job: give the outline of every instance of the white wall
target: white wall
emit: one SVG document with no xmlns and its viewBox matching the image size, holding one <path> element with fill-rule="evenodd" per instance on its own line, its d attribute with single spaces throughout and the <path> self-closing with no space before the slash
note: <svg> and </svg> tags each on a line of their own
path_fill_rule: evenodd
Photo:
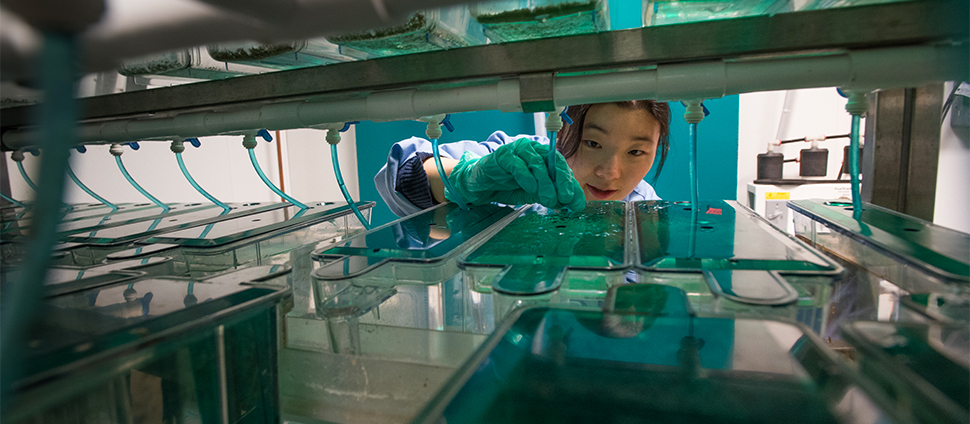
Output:
<svg viewBox="0 0 970 424">
<path fill-rule="evenodd" d="M 970 176 L 970 138 L 967 128 L 963 128 L 956 131 L 950 125 L 952 113 L 948 113 L 944 120 L 941 130 L 940 151 L 934 218 L 934 223 L 970 234 Z M 948 94 L 952 89 L 954 83 L 947 83 L 944 92 Z"/>
<path fill-rule="evenodd" d="M 766 152 L 767 144 L 776 138 L 786 92 L 781 91 L 740 94 L 739 106 L 738 200 L 747 199 L 747 184 L 755 180 L 757 176 L 757 155 Z M 794 97 L 786 131 L 781 134 L 781 139 L 792 139 L 810 136 L 848 134 L 851 128 L 851 116 L 845 110 L 846 99 L 842 98 L 833 87 L 814 89 L 792 90 Z M 829 164 L 826 179 L 836 179 L 841 166 L 843 148 L 850 143 L 847 138 L 828 140 L 820 143 L 819 147 L 829 149 Z M 810 143 L 800 142 L 781 145 L 775 151 L 784 154 L 786 159 L 797 158 L 801 149 L 810 148 Z M 798 163 L 793 162 L 785 165 L 783 178 L 798 178 Z M 865 128 L 863 119 L 861 130 Z"/>
<path fill-rule="evenodd" d="M 188 142 L 182 156 L 188 171 L 202 188 L 223 202 L 280 201 L 279 197 L 263 184 L 253 168 L 246 150 L 241 144 L 242 136 L 202 137 L 202 147 L 194 148 Z M 324 139 L 325 132 L 318 130 L 292 130 L 281 132 L 283 152 L 285 192 L 302 202 L 339 200 L 343 199 L 335 180 L 331 163 L 329 146 Z M 129 173 L 149 193 L 164 202 L 207 202 L 205 198 L 193 189 L 180 172 L 176 159 L 167 142 L 142 142 L 138 151 L 126 147 L 122 158 Z M 141 203 L 149 201 L 142 196 L 125 180 L 107 146 L 88 146 L 84 155 L 72 150 L 71 165 L 78 178 L 96 193 L 109 201 L 119 203 Z M 344 133 L 338 152 L 343 176 L 350 192 L 357 200 L 358 192 L 355 140 L 353 130 Z M 275 142 L 269 143 L 260 140 L 255 152 L 261 169 L 279 187 L 278 155 Z M 20 176 L 14 161 L 6 154 L 13 197 L 18 200 L 30 200 L 35 195 Z M 68 180 L 64 200 L 69 203 L 90 203 L 97 202 Z M 24 164 L 29 175 L 37 184 L 40 158 L 27 154 Z"/>
<path fill-rule="evenodd" d="M 956 132 L 950 125 L 949 113 L 942 126 L 934 222 L 939 225 L 970 233 L 970 168 L 970 136 L 965 128 Z M 747 184 L 757 177 L 757 154 L 765 152 L 767 143 L 775 138 L 785 97 L 785 91 L 740 94 L 738 178 L 738 199 L 747 199 Z M 844 109 L 846 99 L 839 96 L 834 88 L 794 90 L 795 98 L 787 130 L 781 136 L 786 139 L 823 134 L 830 135 L 848 133 L 851 127 L 851 117 Z M 828 179 L 835 178 L 841 165 L 842 147 L 848 144 L 848 139 L 825 141 L 821 146 L 830 149 Z M 808 147 L 808 143 L 790 143 L 775 151 L 784 153 L 786 158 L 796 158 L 799 150 Z M 798 163 L 785 164 L 784 178 L 798 178 Z M 952 91 L 952 83 L 946 83 L 945 93 Z M 865 119 L 860 126 L 864 137 Z"/>
</svg>

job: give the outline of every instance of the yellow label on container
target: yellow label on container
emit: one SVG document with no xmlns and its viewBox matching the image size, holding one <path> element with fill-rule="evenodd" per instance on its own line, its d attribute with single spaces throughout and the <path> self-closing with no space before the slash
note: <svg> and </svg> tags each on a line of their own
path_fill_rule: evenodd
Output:
<svg viewBox="0 0 970 424">
<path fill-rule="evenodd" d="M 790 192 L 765 192 L 765 200 L 790 200 Z"/>
</svg>

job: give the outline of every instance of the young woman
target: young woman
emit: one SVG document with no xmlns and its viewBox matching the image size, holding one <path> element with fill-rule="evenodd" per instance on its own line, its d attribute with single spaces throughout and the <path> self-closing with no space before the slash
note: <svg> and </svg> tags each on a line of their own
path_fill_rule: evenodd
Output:
<svg viewBox="0 0 970 424">
<path fill-rule="evenodd" d="M 558 133 L 557 146 L 558 154 L 553 179 L 547 167 L 548 138 L 539 136 L 523 136 L 511 137 L 500 131 L 494 133 L 484 142 L 463 141 L 439 145 L 446 176 L 458 193 L 447 193 L 434 161 L 430 141 L 415 137 L 396 143 L 390 151 L 387 163 L 374 177 L 379 193 L 395 214 L 405 216 L 436 204 L 454 199 L 456 195 L 469 204 L 485 204 L 495 202 L 506 204 L 538 203 L 551 208 L 567 207 L 573 210 L 582 210 L 586 200 L 621 200 L 630 201 L 659 199 L 652 187 L 643 179 L 651 168 L 657 153 L 661 156 L 657 173 L 662 169 L 668 150 L 670 111 L 668 103 L 649 100 L 632 101 L 570 106 L 567 113 L 574 122 Z"/>
</svg>

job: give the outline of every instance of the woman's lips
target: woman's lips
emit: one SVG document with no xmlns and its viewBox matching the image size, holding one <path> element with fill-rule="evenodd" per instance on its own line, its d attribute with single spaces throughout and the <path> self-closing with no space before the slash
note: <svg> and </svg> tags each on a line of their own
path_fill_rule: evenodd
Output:
<svg viewBox="0 0 970 424">
<path fill-rule="evenodd" d="M 587 189 L 588 187 L 590 193 L 595 197 L 602 200 L 606 199 L 613 195 L 617 190 L 604 190 L 587 184 Z"/>
</svg>

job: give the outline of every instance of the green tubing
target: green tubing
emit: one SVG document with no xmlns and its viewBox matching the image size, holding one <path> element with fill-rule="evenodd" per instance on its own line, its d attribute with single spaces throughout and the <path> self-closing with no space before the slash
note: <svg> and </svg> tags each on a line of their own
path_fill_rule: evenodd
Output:
<svg viewBox="0 0 970 424">
<path fill-rule="evenodd" d="M 151 195 L 138 184 L 134 180 L 128 172 L 125 167 L 120 156 L 115 156 L 116 162 L 120 170 L 129 183 L 136 188 L 136 190 L 155 204 L 160 207 L 166 212 L 170 210 L 169 206 L 163 203 L 153 196 Z"/>
<path fill-rule="evenodd" d="M 19 207 L 26 209 L 28 206 L 25 204 L 5 195 L 2 193 L 0 193 L 0 197 L 1 197 L 9 202 L 14 204 Z"/>
<path fill-rule="evenodd" d="M 41 159 L 39 186 L 35 200 L 31 229 L 18 275 L 6 288 L 0 310 L 0 354 L 3 361 L 3 371 L 0 375 L 0 411 L 10 411 L 13 383 L 19 379 L 26 367 L 24 363 L 28 331 L 41 308 L 40 304 L 43 294 L 53 246 L 57 240 L 57 225 L 60 219 L 61 197 L 64 191 L 64 173 L 69 161 L 69 148 L 77 143 L 75 129 L 77 116 L 74 98 L 76 78 L 80 71 L 77 67 L 78 60 L 74 35 L 49 31 L 44 33 L 44 42 L 37 71 L 44 94 L 44 102 L 39 104 L 39 146 L 45 153 Z"/>
<path fill-rule="evenodd" d="M 307 206 L 288 195 L 275 186 L 263 172 L 260 167 L 257 160 L 253 149 L 247 149 L 250 158 L 254 168 L 261 179 L 270 189 L 287 201 L 296 206 L 302 209 L 308 209 L 308 206 Z"/>
<path fill-rule="evenodd" d="M 118 207 L 95 193 L 81 182 L 74 173 L 69 164 L 65 167 L 69 176 L 75 184 L 88 194 L 100 202 L 109 207 L 115 212 L 118 208 Z"/>
<path fill-rule="evenodd" d="M 697 124 L 692 122 L 689 126 L 689 148 L 688 152 L 689 158 L 689 164 L 688 171 L 689 175 L 691 208 L 696 210 L 698 202 L 698 193 L 699 189 L 697 171 Z"/>
<path fill-rule="evenodd" d="M 691 224 L 688 242 L 688 257 L 693 258 L 696 250 L 696 234 L 698 222 L 699 195 L 699 191 L 697 171 L 697 123 L 689 123 L 689 150 L 688 148 L 689 161 L 688 167 L 690 188 L 691 216 Z"/>
<path fill-rule="evenodd" d="M 859 131 L 861 118 L 857 115 L 853 115 L 850 137 L 849 164 L 849 168 L 853 209 L 853 216 L 857 219 L 861 216 L 862 208 L 862 204 L 859 174 Z"/>
<path fill-rule="evenodd" d="M 217 199 L 201 188 L 197 182 L 192 178 L 187 169 L 182 158 L 181 153 L 176 153 L 177 161 L 182 173 L 195 190 L 201 194 L 210 201 L 227 211 L 231 210 L 231 208 Z"/>
<path fill-rule="evenodd" d="M 552 130 L 549 140 L 549 145 L 550 149 L 548 154 L 547 169 L 551 181 L 555 184 L 556 164 L 556 154 L 557 132 Z"/>
<path fill-rule="evenodd" d="M 339 165 L 338 157 L 336 148 L 336 144 L 331 144 L 331 154 L 334 171 L 340 189 L 345 199 L 360 222 L 364 225 L 365 229 L 369 230 L 372 228 L 369 222 L 365 219 L 346 188 Z"/>
<path fill-rule="evenodd" d="M 447 175 L 444 170 L 441 160 L 438 142 L 438 138 L 434 138 L 430 141 L 432 142 L 433 154 L 438 172 L 443 182 L 447 192 L 450 192 L 455 201 L 461 209 L 465 210 L 469 209 L 467 205 L 463 200 L 458 192 L 451 183 Z"/>
<path fill-rule="evenodd" d="M 30 188 L 36 192 L 38 191 L 37 187 L 30 178 L 26 172 L 23 166 L 22 162 L 18 161 L 17 164 L 19 171 L 23 178 Z"/>
</svg>

